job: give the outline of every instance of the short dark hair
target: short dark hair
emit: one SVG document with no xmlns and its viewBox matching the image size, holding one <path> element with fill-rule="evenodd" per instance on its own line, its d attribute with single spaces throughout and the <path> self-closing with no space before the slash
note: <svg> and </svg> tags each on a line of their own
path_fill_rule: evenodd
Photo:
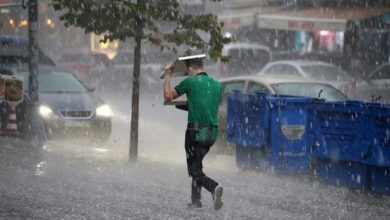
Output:
<svg viewBox="0 0 390 220">
<path fill-rule="evenodd" d="M 204 66 L 203 65 L 202 59 L 190 59 L 185 61 L 187 68 L 190 67 L 192 67 L 194 69 L 198 69 Z"/>
</svg>

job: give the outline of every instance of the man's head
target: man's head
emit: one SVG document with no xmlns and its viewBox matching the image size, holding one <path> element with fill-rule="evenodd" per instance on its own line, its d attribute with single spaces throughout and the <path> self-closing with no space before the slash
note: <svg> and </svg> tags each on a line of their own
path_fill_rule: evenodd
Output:
<svg viewBox="0 0 390 220">
<path fill-rule="evenodd" d="M 198 58 L 199 59 L 193 59 L 187 60 L 185 61 L 187 69 L 188 74 L 192 76 L 193 75 L 195 75 L 201 72 L 204 72 L 204 68 L 203 66 L 202 59 Z"/>
</svg>

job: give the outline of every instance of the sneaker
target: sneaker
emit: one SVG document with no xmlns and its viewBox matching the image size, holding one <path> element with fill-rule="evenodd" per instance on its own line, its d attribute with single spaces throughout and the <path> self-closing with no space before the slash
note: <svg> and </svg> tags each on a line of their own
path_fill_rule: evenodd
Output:
<svg viewBox="0 0 390 220">
<path fill-rule="evenodd" d="M 223 187 L 221 186 L 217 186 L 214 191 L 213 196 L 213 202 L 215 210 L 218 210 L 222 208 L 223 204 L 222 197 L 223 191 Z"/>
<path fill-rule="evenodd" d="M 197 208 L 202 208 L 202 203 L 200 202 L 195 202 L 193 203 L 189 203 L 188 202 L 187 207 L 192 209 Z"/>
</svg>

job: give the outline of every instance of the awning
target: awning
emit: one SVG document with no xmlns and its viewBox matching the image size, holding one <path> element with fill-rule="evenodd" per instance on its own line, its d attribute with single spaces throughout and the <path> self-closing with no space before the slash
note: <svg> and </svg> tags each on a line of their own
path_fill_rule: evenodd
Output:
<svg viewBox="0 0 390 220">
<path fill-rule="evenodd" d="M 256 23 L 258 13 L 259 14 L 267 14 L 274 13 L 280 10 L 280 7 L 265 7 L 261 8 L 255 8 L 240 10 L 233 10 L 226 12 L 225 10 L 225 13 L 218 16 L 218 20 L 224 24 L 224 30 L 227 31 L 234 31 L 242 27 L 255 25 Z"/>
<path fill-rule="evenodd" d="M 344 32 L 347 21 L 358 21 L 382 15 L 390 12 L 390 6 L 382 6 L 380 7 L 365 7 L 343 8 L 313 8 L 291 11 L 282 10 L 280 7 L 269 7 L 255 8 L 243 10 L 233 10 L 218 16 L 219 20 L 224 23 L 224 30 L 229 31 L 235 31 L 242 27 L 255 25 L 260 28 L 288 30 L 299 30 L 316 31 L 320 30 L 339 31 Z"/>
<path fill-rule="evenodd" d="M 390 6 L 381 6 L 383 7 L 357 8 L 314 8 L 295 11 L 282 11 L 272 14 L 261 14 L 257 15 L 257 26 L 260 28 L 278 29 L 289 30 L 299 30 L 316 31 L 321 30 L 338 31 L 345 32 L 346 21 L 357 21 L 382 15 L 390 12 Z"/>
</svg>

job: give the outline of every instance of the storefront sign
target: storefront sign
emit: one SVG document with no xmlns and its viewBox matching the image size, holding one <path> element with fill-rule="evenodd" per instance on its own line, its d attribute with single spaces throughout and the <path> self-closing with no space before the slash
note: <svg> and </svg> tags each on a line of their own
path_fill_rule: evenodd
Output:
<svg viewBox="0 0 390 220">
<path fill-rule="evenodd" d="M 346 20 L 342 19 L 323 19 L 307 18 L 287 16 L 267 15 L 259 15 L 258 17 L 257 24 L 259 28 L 277 29 L 286 30 L 296 30 L 317 31 L 322 30 L 335 31 L 339 31 L 343 32 L 345 29 Z"/>
<path fill-rule="evenodd" d="M 218 17 L 220 22 L 221 22 L 224 24 L 224 28 L 227 30 L 232 30 L 237 29 L 244 26 L 250 26 L 254 24 L 255 22 L 255 17 L 253 13 L 244 13 L 242 14 L 238 14 L 228 15 L 224 16 L 224 15 Z"/>
</svg>

